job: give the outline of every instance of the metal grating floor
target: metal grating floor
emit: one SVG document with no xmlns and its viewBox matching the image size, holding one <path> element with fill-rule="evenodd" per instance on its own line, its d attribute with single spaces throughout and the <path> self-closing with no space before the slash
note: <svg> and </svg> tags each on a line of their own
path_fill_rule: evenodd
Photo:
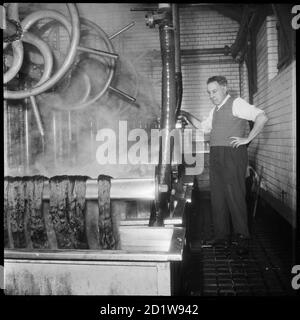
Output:
<svg viewBox="0 0 300 320">
<path fill-rule="evenodd" d="M 197 220 L 195 217 L 191 224 L 195 230 L 190 239 L 190 261 L 188 269 L 188 282 L 187 284 L 189 295 L 200 296 L 277 296 L 296 295 L 296 291 L 291 288 L 291 269 L 293 265 L 293 254 L 295 247 L 293 243 L 293 230 L 278 217 L 278 214 L 261 207 L 257 214 L 258 218 L 253 221 L 251 231 L 250 251 L 248 255 L 240 258 L 235 252 L 234 247 L 225 248 L 221 246 L 215 247 L 211 247 L 203 245 L 203 235 L 210 232 L 197 229 L 197 221 L 199 226 L 199 220 L 203 229 L 203 217 Z M 211 225 L 205 227 L 213 228 Z"/>
</svg>

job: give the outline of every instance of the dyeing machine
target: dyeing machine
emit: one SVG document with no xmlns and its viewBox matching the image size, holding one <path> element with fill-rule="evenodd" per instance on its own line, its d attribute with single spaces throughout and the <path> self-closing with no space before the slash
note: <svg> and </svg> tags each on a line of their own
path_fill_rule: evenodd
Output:
<svg viewBox="0 0 300 320">
<path fill-rule="evenodd" d="M 95 24 L 85 19 L 79 18 L 75 4 L 67 4 L 71 22 L 63 14 L 49 10 L 36 11 L 20 20 L 17 3 L 7 5 L 7 28 L 4 32 L 5 37 L 4 48 L 12 52 L 12 63 L 7 63 L 4 75 L 5 120 L 5 155 L 6 175 L 15 177 L 5 177 L 7 207 L 5 219 L 5 229 L 8 239 L 4 252 L 5 294 L 72 295 L 169 295 L 182 293 L 182 270 L 186 235 L 183 220 L 186 203 L 190 201 L 191 188 L 182 183 L 182 176 L 177 167 L 166 163 L 164 159 L 172 150 L 169 133 L 175 126 L 176 116 L 179 112 L 182 92 L 178 36 L 178 17 L 176 5 L 159 5 L 157 14 L 147 18 L 150 26 L 159 25 L 162 61 L 162 102 L 160 118 L 160 129 L 167 129 L 165 148 L 159 147 L 160 159 L 155 171 L 148 170 L 147 176 L 119 178 L 117 173 L 114 178 L 109 178 L 108 196 L 105 201 L 100 196 L 99 179 L 86 177 L 82 201 L 83 225 L 86 241 L 86 247 L 80 248 L 73 246 L 67 248 L 60 245 L 58 230 L 55 225 L 52 204 L 54 191 L 51 187 L 52 180 L 44 177 L 40 193 L 40 204 L 29 210 L 28 186 L 35 178 L 32 174 L 36 155 L 30 154 L 30 140 L 28 115 L 31 107 L 33 120 L 40 136 L 38 145 L 43 156 L 48 145 L 52 143 L 54 164 L 68 159 L 72 153 L 69 148 L 64 154 L 64 147 L 74 141 L 70 124 L 66 143 L 58 148 L 61 139 L 54 138 L 50 141 L 43 123 L 38 104 L 39 96 L 56 88 L 66 76 L 70 82 L 70 70 L 74 65 L 74 61 L 79 65 L 78 52 L 96 55 L 95 59 L 109 66 L 101 88 L 97 87 L 87 75 L 83 76 L 85 94 L 81 95 L 81 100 L 71 104 L 62 102 L 52 106 L 70 117 L 74 111 L 86 109 L 100 99 L 105 93 L 117 94 L 132 103 L 137 99 L 112 86 L 116 64 L 119 57 L 115 52 L 110 40 L 132 27 L 132 23 L 109 37 Z M 42 38 L 29 31 L 34 24 L 45 18 L 56 20 L 65 27 L 70 37 L 69 49 L 57 71 L 53 73 L 53 60 L 50 47 Z M 44 59 L 44 66 L 41 78 L 32 84 L 14 90 L 14 81 L 22 67 L 24 55 L 23 42 L 27 42 L 39 49 Z M 119 246 L 114 248 L 93 247 L 92 243 L 97 242 L 102 233 L 98 230 L 101 211 L 108 208 L 113 218 L 109 218 L 118 230 Z M 98 50 L 82 45 L 80 32 L 83 25 L 89 27 L 103 39 L 104 47 Z M 41 248 L 34 245 L 32 220 L 33 212 L 43 223 L 44 232 L 47 236 L 47 245 Z M 9 105 L 10 100 L 19 101 L 26 99 L 26 107 Z M 68 211 L 78 214 L 78 208 L 74 185 L 72 185 L 73 198 L 77 205 Z M 17 156 L 12 136 L 18 135 L 20 148 Z M 15 238 L 18 232 L 23 233 L 24 242 L 16 245 Z M 51 26 L 51 21 L 39 27 L 40 35 Z M 68 219 L 59 215 L 66 212 L 60 208 L 57 217 L 65 224 Z M 24 191 L 23 195 L 16 193 L 12 201 L 11 191 L 17 192 L 16 181 L 19 189 Z M 58 122 L 53 121 L 52 129 L 55 137 L 58 129 Z M 91 240 L 90 229 L 97 229 L 97 236 Z M 12 117 L 11 110 L 16 113 L 20 123 L 12 124 L 17 119 Z M 23 197 L 24 211 L 20 211 L 20 198 Z M 64 176 L 67 181 L 72 177 Z M 63 121 L 60 127 L 63 132 Z"/>
</svg>

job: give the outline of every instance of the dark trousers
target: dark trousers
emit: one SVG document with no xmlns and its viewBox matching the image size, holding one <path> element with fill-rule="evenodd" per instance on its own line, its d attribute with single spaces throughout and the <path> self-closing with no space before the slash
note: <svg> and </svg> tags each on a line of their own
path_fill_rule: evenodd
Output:
<svg viewBox="0 0 300 320">
<path fill-rule="evenodd" d="M 249 237 L 247 208 L 246 201 L 246 188 L 245 181 L 248 159 L 246 146 L 243 145 L 237 148 L 218 146 L 212 146 L 210 149 L 210 176 L 211 196 L 212 214 L 215 236 L 216 239 L 221 239 L 230 236 L 230 216 L 234 233 L 243 235 L 245 237 Z"/>
</svg>

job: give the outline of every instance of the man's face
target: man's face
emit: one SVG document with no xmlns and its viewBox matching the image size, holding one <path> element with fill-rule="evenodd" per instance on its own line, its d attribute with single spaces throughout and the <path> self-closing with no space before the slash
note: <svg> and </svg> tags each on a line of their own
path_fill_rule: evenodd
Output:
<svg viewBox="0 0 300 320">
<path fill-rule="evenodd" d="M 227 87 L 219 84 L 219 83 L 215 81 L 210 83 L 207 86 L 207 91 L 209 95 L 209 97 L 214 105 L 219 105 L 225 98 L 227 94 Z"/>
</svg>

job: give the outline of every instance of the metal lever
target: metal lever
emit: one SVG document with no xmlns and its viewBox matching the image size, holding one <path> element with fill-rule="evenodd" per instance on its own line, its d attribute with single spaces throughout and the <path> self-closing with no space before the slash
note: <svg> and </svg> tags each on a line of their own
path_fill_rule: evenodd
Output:
<svg viewBox="0 0 300 320">
<path fill-rule="evenodd" d="M 112 87 L 110 86 L 109 85 L 109 89 L 114 92 L 124 97 L 129 100 L 129 101 L 133 103 L 134 101 L 135 103 L 136 99 L 127 94 L 120 90 Z"/>
<path fill-rule="evenodd" d="M 103 56 L 106 56 L 114 59 L 118 59 L 119 55 L 114 53 L 109 52 L 97 49 L 87 48 L 88 47 L 77 46 L 77 49 L 84 52 L 91 53 Z"/>
<path fill-rule="evenodd" d="M 42 137 L 44 137 L 44 131 L 40 115 L 38 107 L 36 101 L 35 96 L 30 96 L 30 99 L 32 106 L 34 114 L 37 124 L 39 131 Z"/>
<path fill-rule="evenodd" d="M 109 35 L 109 40 L 111 40 L 117 36 L 130 28 L 135 25 L 135 22 L 133 22 L 129 24 L 114 34 L 110 36 Z"/>
</svg>

